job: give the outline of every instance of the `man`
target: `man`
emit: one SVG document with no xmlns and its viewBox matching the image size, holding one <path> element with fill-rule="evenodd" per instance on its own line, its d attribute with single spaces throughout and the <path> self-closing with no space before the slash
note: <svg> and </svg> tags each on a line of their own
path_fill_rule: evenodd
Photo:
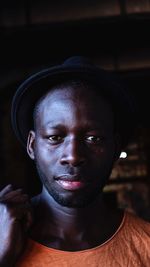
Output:
<svg viewBox="0 0 150 267">
<path fill-rule="evenodd" d="M 114 163 L 118 158 L 122 149 L 128 142 L 134 127 L 134 106 L 126 91 L 115 81 L 109 73 L 94 66 L 88 60 L 81 57 L 74 57 L 67 60 L 62 64 L 40 72 L 32 76 L 21 85 L 14 97 L 12 107 L 12 123 L 14 131 L 21 142 L 27 149 L 30 158 L 35 161 L 38 173 L 43 185 L 42 192 L 31 200 L 29 205 L 28 197 L 19 189 L 15 190 L 9 185 L 1 191 L 0 216 L 1 220 L 0 233 L 1 238 L 0 249 L 0 266 L 15 266 L 20 267 L 35 266 L 82 266 L 109 266 L 113 267 L 122 266 L 149 266 L 150 262 L 150 224 L 122 210 L 112 210 L 104 203 L 102 191 L 110 176 Z"/>
</svg>

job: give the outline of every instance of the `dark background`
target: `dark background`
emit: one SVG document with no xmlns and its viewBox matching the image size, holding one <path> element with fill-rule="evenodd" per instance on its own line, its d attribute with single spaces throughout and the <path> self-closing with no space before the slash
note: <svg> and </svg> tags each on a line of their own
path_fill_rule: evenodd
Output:
<svg viewBox="0 0 150 267">
<path fill-rule="evenodd" d="M 16 187 L 22 187 L 31 195 L 38 193 L 40 189 L 40 185 L 33 164 L 28 158 L 25 151 L 21 148 L 12 131 L 10 121 L 10 111 L 12 96 L 21 82 L 31 74 L 56 63 L 60 63 L 66 58 L 73 55 L 81 55 L 90 57 L 96 63 L 100 66 L 110 70 L 119 75 L 122 80 L 134 96 L 139 106 L 139 121 L 137 130 L 130 145 L 127 149 L 129 156 L 124 162 L 119 162 L 113 177 L 110 182 L 110 187 L 106 190 L 108 202 L 128 208 L 149 220 L 150 194 L 149 195 L 150 184 L 149 180 L 150 148 L 150 121 L 149 117 L 150 111 L 149 91 L 150 85 L 150 1 L 146 0 L 136 1 L 123 0 L 117 1 L 100 1 L 96 0 L 80 1 L 79 0 L 73 1 L 41 1 L 9 1 L 0 1 L 0 125 L 1 129 L 0 134 L 0 157 L 1 167 L 0 188 L 11 182 Z"/>
</svg>

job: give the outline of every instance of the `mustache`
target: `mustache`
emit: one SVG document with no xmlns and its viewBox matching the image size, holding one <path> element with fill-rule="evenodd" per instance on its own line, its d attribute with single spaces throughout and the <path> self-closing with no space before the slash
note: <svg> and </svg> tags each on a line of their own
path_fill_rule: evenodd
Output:
<svg viewBox="0 0 150 267">
<path fill-rule="evenodd" d="M 72 168 L 59 169 L 56 175 L 55 174 L 55 179 L 57 180 L 74 181 L 85 181 L 89 180 L 89 173 L 86 172 L 86 171 L 79 167 L 70 167 Z"/>
</svg>

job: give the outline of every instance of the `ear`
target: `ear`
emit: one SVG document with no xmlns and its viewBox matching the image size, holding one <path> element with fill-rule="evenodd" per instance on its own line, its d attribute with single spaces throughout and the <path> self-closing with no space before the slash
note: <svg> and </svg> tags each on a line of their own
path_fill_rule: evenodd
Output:
<svg viewBox="0 0 150 267">
<path fill-rule="evenodd" d="M 117 161 L 119 159 L 121 151 L 121 137 L 119 133 L 116 133 L 115 136 L 115 150 L 114 157 L 114 161 Z"/>
<path fill-rule="evenodd" d="M 27 146 L 27 152 L 30 158 L 33 160 L 35 159 L 34 151 L 35 141 L 35 132 L 34 131 L 30 131 L 28 135 Z"/>
</svg>

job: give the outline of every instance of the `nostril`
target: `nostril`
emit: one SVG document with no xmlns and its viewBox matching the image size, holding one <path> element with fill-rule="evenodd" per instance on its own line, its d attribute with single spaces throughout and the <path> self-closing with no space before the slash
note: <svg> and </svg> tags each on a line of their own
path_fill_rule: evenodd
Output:
<svg viewBox="0 0 150 267">
<path fill-rule="evenodd" d="M 62 165 L 69 164 L 73 166 L 77 166 L 81 165 L 85 162 L 84 158 L 78 157 L 62 157 L 60 161 L 60 162 Z"/>
</svg>

